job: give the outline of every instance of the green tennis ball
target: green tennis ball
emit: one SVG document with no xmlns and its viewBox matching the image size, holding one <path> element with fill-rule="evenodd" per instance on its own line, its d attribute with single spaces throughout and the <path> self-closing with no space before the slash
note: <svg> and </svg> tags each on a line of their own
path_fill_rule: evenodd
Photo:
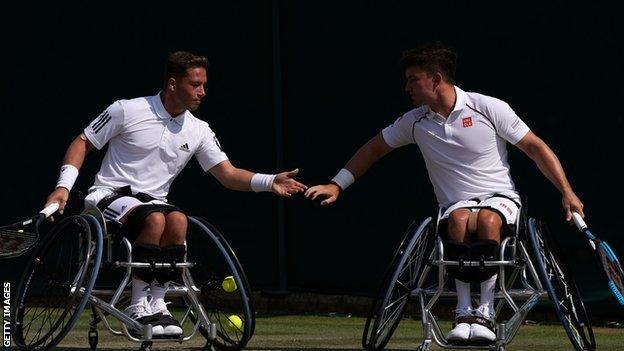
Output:
<svg viewBox="0 0 624 351">
<path fill-rule="evenodd" d="M 243 323 L 241 319 L 238 315 L 231 315 L 227 317 L 227 327 L 232 330 L 234 331 L 238 331 L 242 332 L 242 329 Z"/>
<path fill-rule="evenodd" d="M 18 231 L 19 233 L 23 233 L 25 231 L 23 229 L 19 229 Z"/>
<path fill-rule="evenodd" d="M 222 283 L 222 287 L 224 291 L 228 292 L 232 292 L 236 290 L 237 288 L 237 286 L 233 276 L 228 276 L 226 277 L 225 277 Z"/>
</svg>

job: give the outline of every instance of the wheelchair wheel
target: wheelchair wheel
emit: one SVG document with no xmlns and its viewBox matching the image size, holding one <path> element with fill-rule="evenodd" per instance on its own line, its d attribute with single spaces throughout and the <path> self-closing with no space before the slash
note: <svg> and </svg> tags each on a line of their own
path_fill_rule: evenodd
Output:
<svg viewBox="0 0 624 351">
<path fill-rule="evenodd" d="M 530 217 L 528 226 L 529 232 L 529 238 L 536 261 L 536 268 L 541 281 L 548 293 L 550 299 L 554 306 L 555 311 L 575 349 L 579 351 L 588 350 L 595 350 L 596 346 L 592 327 L 586 310 L 575 282 L 565 261 L 557 239 L 547 228 L 545 224 Z"/>
<path fill-rule="evenodd" d="M 217 328 L 217 338 L 212 342 L 219 349 L 234 351 L 244 348 L 253 335 L 255 327 L 255 315 L 251 299 L 251 290 L 247 279 L 240 263 L 234 252 L 222 235 L 208 222 L 198 217 L 188 217 L 196 229 L 187 236 L 187 260 L 196 264 L 189 271 L 195 286 L 200 289 L 199 297 L 211 323 L 215 323 Z M 198 317 L 193 310 L 189 317 L 195 323 Z M 202 325 L 200 331 L 208 340 L 208 333 Z"/>
<path fill-rule="evenodd" d="M 71 216 L 64 219 L 54 226 L 50 232 L 44 236 L 34 251 L 27 265 L 17 290 L 16 311 L 13 322 L 13 334 L 14 340 L 19 349 L 32 350 L 49 350 L 54 348 L 71 329 L 87 302 L 99 269 L 102 249 L 102 237 L 99 226 L 94 234 L 90 225 L 98 225 L 92 217 Z"/>
<path fill-rule="evenodd" d="M 391 265 L 375 298 L 366 321 L 362 339 L 364 349 L 374 351 L 383 349 L 389 340 L 400 321 L 406 308 L 411 295 L 411 291 L 416 288 L 418 281 L 430 255 L 435 242 L 431 224 L 431 218 L 427 218 L 419 226 L 415 222 L 411 224 L 395 255 Z"/>
</svg>

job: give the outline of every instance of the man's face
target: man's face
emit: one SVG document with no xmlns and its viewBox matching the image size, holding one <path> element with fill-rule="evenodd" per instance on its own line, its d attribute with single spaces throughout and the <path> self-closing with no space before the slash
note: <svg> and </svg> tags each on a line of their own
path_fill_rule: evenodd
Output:
<svg viewBox="0 0 624 351">
<path fill-rule="evenodd" d="M 434 75 L 428 75 L 424 70 L 417 66 L 413 66 L 406 68 L 405 73 L 406 78 L 405 91 L 408 92 L 415 106 L 428 105 L 435 97 L 435 92 Z"/>
<path fill-rule="evenodd" d="M 187 75 L 176 80 L 175 97 L 178 104 L 190 111 L 196 111 L 205 95 L 205 86 L 207 82 L 207 73 L 205 68 L 199 67 L 194 68 L 187 69 Z"/>
</svg>

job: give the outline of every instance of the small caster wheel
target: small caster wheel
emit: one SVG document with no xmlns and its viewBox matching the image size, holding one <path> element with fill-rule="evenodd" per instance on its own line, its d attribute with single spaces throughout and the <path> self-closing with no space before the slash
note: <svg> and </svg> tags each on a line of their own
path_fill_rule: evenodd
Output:
<svg viewBox="0 0 624 351">
<path fill-rule="evenodd" d="M 152 351 L 152 346 L 153 342 L 151 341 L 143 341 L 138 351 Z"/>
<path fill-rule="evenodd" d="M 91 351 L 96 350 L 98 342 L 98 333 L 97 329 L 93 328 L 88 331 L 88 340 L 90 348 Z"/>
</svg>

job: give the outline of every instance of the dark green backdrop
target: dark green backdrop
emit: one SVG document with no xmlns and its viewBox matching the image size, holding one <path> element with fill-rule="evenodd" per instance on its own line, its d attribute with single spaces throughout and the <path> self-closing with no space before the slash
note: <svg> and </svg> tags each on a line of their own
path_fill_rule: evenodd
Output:
<svg viewBox="0 0 624 351">
<path fill-rule="evenodd" d="M 537 3 L 373 1 L 205 1 L 177 7 L 163 1 L 93 4 L 74 1 L 38 4 L 30 1 L 3 12 L 2 128 L 1 222 L 12 222 L 40 207 L 54 185 L 65 148 L 88 122 L 116 99 L 156 94 L 161 84 L 164 58 L 171 51 L 183 49 L 207 55 L 211 61 L 208 96 L 196 115 L 209 122 L 235 166 L 268 173 L 299 166 L 302 180 L 309 185 L 329 180 L 359 146 L 411 107 L 402 89 L 404 80 L 398 62 L 401 52 L 424 42 L 441 40 L 459 52 L 458 86 L 506 100 L 537 134 L 546 140 L 558 154 L 573 185 L 587 207 L 588 220 L 621 254 L 624 250 L 618 222 L 622 190 L 618 167 L 621 160 L 622 106 L 622 28 L 615 5 L 598 1 Z M 277 199 L 270 194 L 241 193 L 225 190 L 193 161 L 171 188 L 170 200 L 206 218 L 223 231 L 239 256 L 255 289 L 370 294 L 374 291 L 408 223 L 434 213 L 436 204 L 418 148 L 406 147 L 389 154 L 351 187 L 334 207 L 319 208 L 299 197 L 284 202 L 281 217 Z M 563 223 L 559 194 L 524 155 L 514 148 L 510 153 L 513 175 L 519 190 L 530 198 L 530 214 L 546 219 L 561 233 L 586 298 L 606 310 L 614 304 L 584 241 Z M 89 156 L 76 187 L 86 190 L 91 184 L 103 154 L 97 151 Z M 20 259 L 1 263 L 2 280 L 18 279 Z M 282 227 L 285 239 L 285 270 L 280 274 L 278 233 Z"/>
</svg>

